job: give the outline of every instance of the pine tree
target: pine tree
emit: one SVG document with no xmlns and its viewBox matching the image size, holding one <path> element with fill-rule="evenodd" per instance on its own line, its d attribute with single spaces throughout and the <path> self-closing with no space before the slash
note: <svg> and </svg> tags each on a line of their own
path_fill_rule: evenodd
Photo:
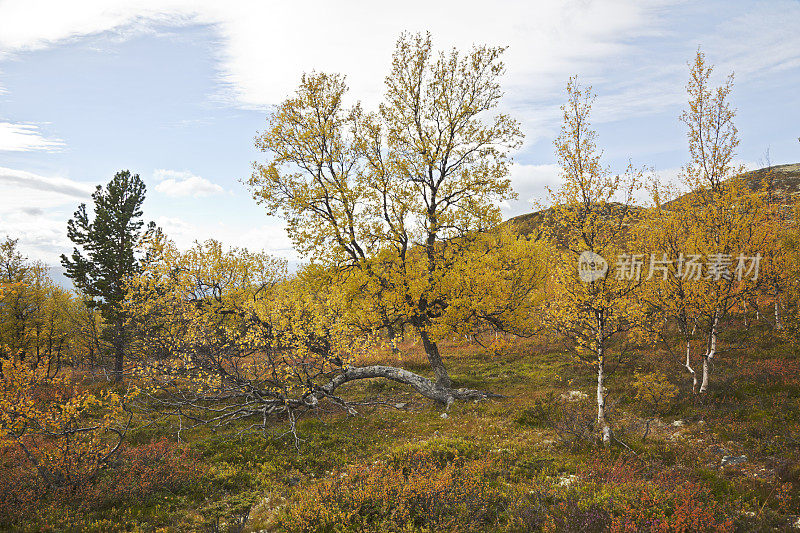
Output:
<svg viewBox="0 0 800 533">
<path fill-rule="evenodd" d="M 99 309 L 106 325 L 104 335 L 111 345 L 115 361 L 114 376 L 116 381 L 121 381 L 126 347 L 128 342 L 124 313 L 121 304 L 125 296 L 124 278 L 139 272 L 139 263 L 134 252 L 143 226 L 141 206 L 145 198 L 146 186 L 138 175 L 125 170 L 118 172 L 105 188 L 98 186 L 92 196 L 94 204 L 94 220 L 89 219 L 85 204 L 81 204 L 68 224 L 68 237 L 76 244 L 71 259 L 62 254 L 61 259 L 67 275 L 84 295 L 90 307 Z"/>
</svg>

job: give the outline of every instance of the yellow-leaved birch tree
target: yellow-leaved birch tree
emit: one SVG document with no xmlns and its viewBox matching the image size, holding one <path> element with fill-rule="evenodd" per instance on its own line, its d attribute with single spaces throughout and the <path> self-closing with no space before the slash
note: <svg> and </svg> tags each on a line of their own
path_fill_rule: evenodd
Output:
<svg viewBox="0 0 800 533">
<path fill-rule="evenodd" d="M 669 238 L 682 247 L 672 275 L 683 278 L 682 291 L 675 291 L 669 296 L 682 299 L 680 305 L 690 309 L 698 330 L 703 334 L 705 347 L 702 356 L 702 375 L 699 392 L 706 392 L 709 386 L 710 364 L 717 354 L 718 336 L 731 311 L 752 297 L 758 286 L 760 252 L 769 240 L 770 217 L 765 190 L 758 186 L 754 187 L 741 177 L 745 169 L 734 160 L 739 141 L 737 128 L 734 123 L 735 110 L 730 107 L 729 96 L 733 86 L 733 75 L 729 76 L 722 85 L 715 88 L 709 87 L 713 68 L 707 64 L 703 53 L 698 50 L 690 70 L 690 79 L 687 85 L 688 105 L 680 118 L 687 127 L 690 162 L 683 167 L 679 178 L 689 192 L 668 205 L 665 214 L 674 222 L 658 225 L 664 231 L 675 231 Z M 690 369 L 690 358 L 687 352 L 686 366 Z"/>
<path fill-rule="evenodd" d="M 508 177 L 511 150 L 520 144 L 521 134 L 516 121 L 495 110 L 502 95 L 498 81 L 504 70 L 500 57 L 504 49 L 477 46 L 465 54 L 455 50 L 435 54 L 429 36 L 403 34 L 397 42 L 383 102 L 376 113 L 365 113 L 359 104 L 346 107 L 347 87 L 342 76 L 316 73 L 303 76 L 295 97 L 285 100 L 268 119 L 268 128 L 257 138 L 257 147 L 267 155 L 266 163 L 257 163 L 248 183 L 256 200 L 286 220 L 288 232 L 298 250 L 334 270 L 371 301 L 364 319 L 369 329 L 395 331 L 407 326 L 420 337 L 435 379 L 427 384 L 415 375 L 402 369 L 375 366 L 345 371 L 349 379 L 383 377 L 410 384 L 423 384 L 426 395 L 448 405 L 455 399 L 473 397 L 479 392 L 454 388 L 438 346 L 450 314 L 475 316 L 491 326 L 493 318 L 512 316 L 509 310 L 482 300 L 473 314 L 461 307 L 465 300 L 454 293 L 454 276 L 493 268 L 489 261 L 476 261 L 470 250 L 486 245 L 482 235 L 501 221 L 498 202 L 513 195 Z M 530 294 L 531 290 L 515 288 L 514 294 Z M 524 257 L 532 252 L 514 247 Z M 472 261 L 469 272 L 463 267 L 464 261 Z M 508 286 L 496 294 L 508 294 Z"/>
<path fill-rule="evenodd" d="M 596 142 L 597 135 L 590 122 L 590 113 L 594 97 L 590 88 L 580 86 L 573 76 L 567 84 L 568 102 L 562 106 L 563 120 L 560 134 L 555 141 L 562 182 L 560 189 L 550 192 L 554 203 L 551 236 L 557 247 L 545 317 L 550 326 L 573 341 L 580 356 L 595 366 L 597 378 L 596 391 L 598 431 L 604 444 L 609 445 L 612 435 L 607 413 L 606 364 L 612 339 L 643 330 L 646 311 L 636 297 L 641 281 L 638 275 L 640 257 L 629 247 L 628 234 L 636 209 L 633 205 L 634 195 L 641 183 L 642 173 L 629 166 L 624 174 L 614 174 L 602 165 Z M 610 272 L 609 264 L 618 266 L 615 273 Z"/>
</svg>

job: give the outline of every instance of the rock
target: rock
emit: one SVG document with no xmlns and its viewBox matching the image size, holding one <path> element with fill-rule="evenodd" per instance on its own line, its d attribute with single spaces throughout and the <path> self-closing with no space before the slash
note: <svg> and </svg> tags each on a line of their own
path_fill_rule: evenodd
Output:
<svg viewBox="0 0 800 533">
<path fill-rule="evenodd" d="M 559 485 L 562 486 L 567 487 L 571 485 L 575 481 L 576 477 L 575 475 L 564 475 L 559 478 Z"/>
<path fill-rule="evenodd" d="M 405 408 L 407 404 L 405 403 L 396 403 L 395 406 L 395 408 L 400 409 Z"/>
<path fill-rule="evenodd" d="M 449 418 L 447 413 L 442 413 L 440 416 L 440 418 L 445 419 Z"/>
<path fill-rule="evenodd" d="M 725 466 L 742 464 L 747 462 L 747 456 L 742 455 L 740 456 L 724 456 L 721 461 L 720 465 L 724 467 Z"/>
<path fill-rule="evenodd" d="M 682 431 L 677 431 L 668 436 L 669 441 L 676 441 L 684 438 L 684 432 Z"/>
<path fill-rule="evenodd" d="M 676 420 L 671 424 L 675 427 L 683 427 L 685 424 L 686 423 L 682 420 Z"/>
<path fill-rule="evenodd" d="M 570 401 L 579 401 L 588 398 L 588 395 L 578 390 L 573 390 L 561 395 L 561 398 Z"/>
</svg>

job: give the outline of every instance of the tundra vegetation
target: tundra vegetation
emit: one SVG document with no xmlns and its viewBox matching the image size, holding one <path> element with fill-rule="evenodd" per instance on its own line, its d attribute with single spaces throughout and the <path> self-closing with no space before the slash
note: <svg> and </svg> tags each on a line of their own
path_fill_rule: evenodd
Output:
<svg viewBox="0 0 800 533">
<path fill-rule="evenodd" d="M 594 93 L 574 76 L 567 81 L 562 127 L 554 143 L 561 181 L 540 211 L 502 222 L 499 204 L 514 195 L 509 182 L 511 155 L 523 140 L 517 121 L 500 111 L 503 49 L 484 46 L 436 53 L 427 35 L 405 34 L 398 39 L 380 106 L 368 111 L 349 95 L 344 76 L 316 72 L 303 75 L 295 94 L 276 107 L 255 140 L 263 155 L 245 184 L 268 213 L 284 217 L 290 238 L 309 261 L 292 273 L 283 259 L 209 240 L 181 250 L 161 229 L 141 223 L 145 186 L 126 170 L 95 192 L 93 215 L 81 204 L 68 226 L 76 251 L 63 261 L 77 292 L 62 290 L 49 279 L 46 266 L 29 261 L 11 236 L 0 245 L 0 529 L 22 531 L 766 531 L 790 529 L 800 514 L 800 366 L 797 341 L 800 324 L 800 247 L 797 164 L 748 172 L 734 164 L 738 139 L 730 100 L 733 78 L 714 88 L 710 68 L 700 50 L 690 66 L 686 108 L 687 158 L 676 184 L 662 184 L 651 171 L 630 166 L 618 174 L 603 163 L 601 141 L 590 122 Z M 596 276 L 584 277 L 587 256 Z"/>
</svg>

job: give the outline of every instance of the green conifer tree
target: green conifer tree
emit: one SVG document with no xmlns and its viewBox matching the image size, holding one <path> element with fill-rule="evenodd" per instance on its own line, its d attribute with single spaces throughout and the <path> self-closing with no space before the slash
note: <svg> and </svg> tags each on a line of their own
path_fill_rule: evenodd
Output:
<svg viewBox="0 0 800 533">
<path fill-rule="evenodd" d="M 61 260 L 67 275 L 84 295 L 88 306 L 99 309 L 106 325 L 103 333 L 112 348 L 115 363 L 114 370 L 115 381 L 122 381 L 125 352 L 128 342 L 124 313 L 121 304 L 125 296 L 124 278 L 139 272 L 139 262 L 135 254 L 135 248 L 143 226 L 141 206 L 145 198 L 146 186 L 139 176 L 126 170 L 117 173 L 105 188 L 98 186 L 92 196 L 94 204 L 94 218 L 90 221 L 85 204 L 81 204 L 68 223 L 68 237 L 76 244 L 71 259 L 62 254 Z"/>
</svg>

